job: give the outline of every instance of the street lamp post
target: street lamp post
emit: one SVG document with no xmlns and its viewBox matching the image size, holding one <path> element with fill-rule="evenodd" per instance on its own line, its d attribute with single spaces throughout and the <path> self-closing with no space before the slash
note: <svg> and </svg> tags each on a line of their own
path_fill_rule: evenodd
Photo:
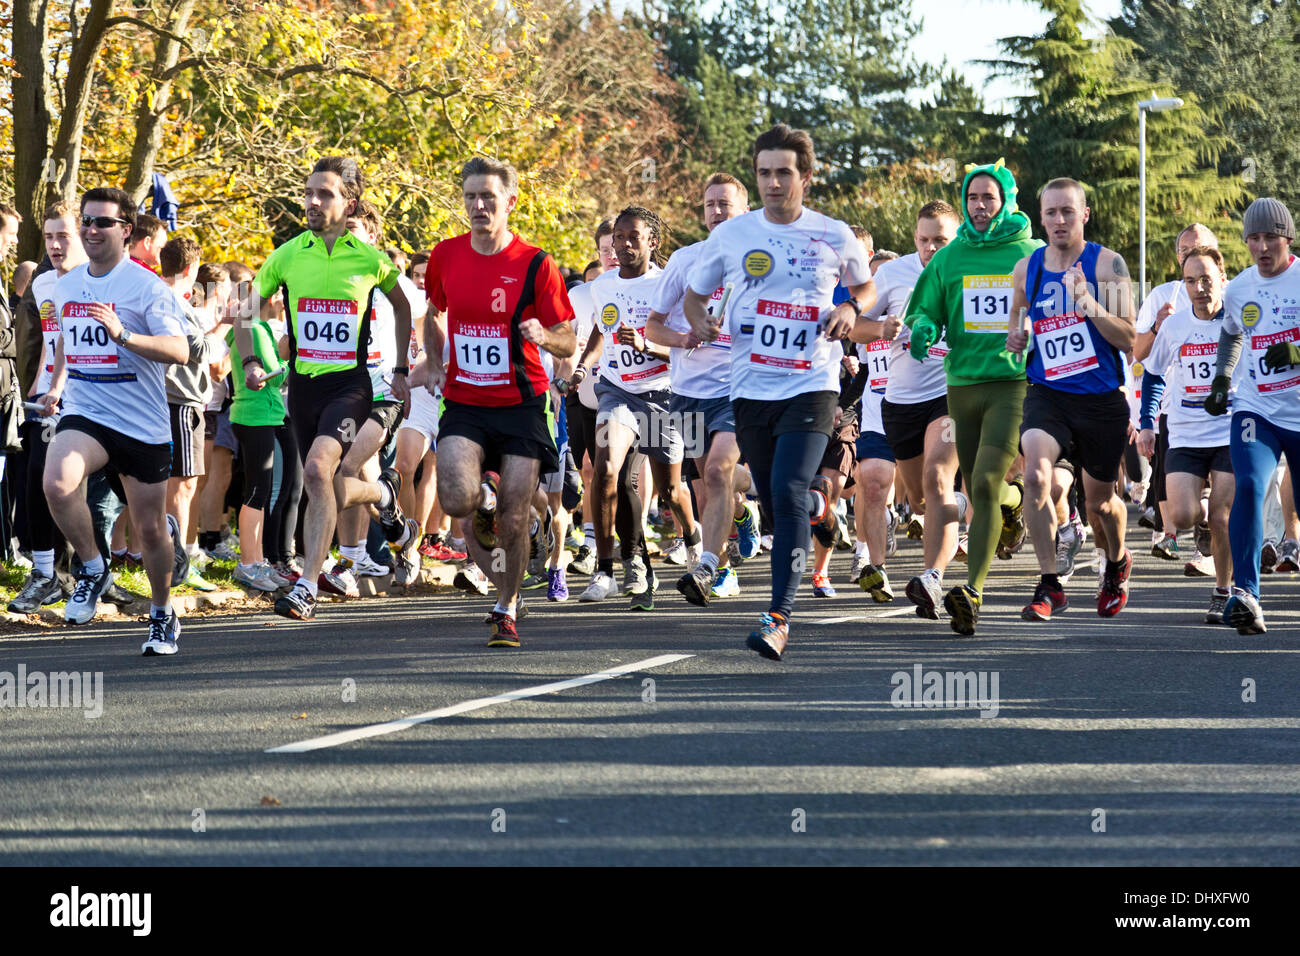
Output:
<svg viewBox="0 0 1300 956">
<path fill-rule="evenodd" d="M 1166 111 L 1176 109 L 1184 105 L 1184 100 L 1175 97 L 1163 98 L 1154 98 L 1154 92 L 1151 99 L 1141 101 L 1137 104 L 1139 119 L 1139 197 L 1140 204 L 1139 225 L 1140 233 L 1139 237 L 1140 253 L 1139 297 L 1144 300 L 1146 293 L 1146 194 L 1145 143 L 1146 113 Z"/>
</svg>

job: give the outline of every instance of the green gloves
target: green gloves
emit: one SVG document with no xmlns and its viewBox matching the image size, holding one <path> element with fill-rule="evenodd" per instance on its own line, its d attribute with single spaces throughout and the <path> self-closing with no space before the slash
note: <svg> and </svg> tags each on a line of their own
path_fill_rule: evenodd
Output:
<svg viewBox="0 0 1300 956">
<path fill-rule="evenodd" d="M 1300 343 L 1292 342 L 1277 342 L 1267 349 L 1263 358 L 1264 365 L 1271 371 L 1277 371 L 1292 365 L 1300 365 Z"/>
<path fill-rule="evenodd" d="M 927 357 L 929 348 L 938 338 L 938 327 L 932 320 L 924 316 L 919 316 L 912 325 L 909 347 L 910 354 L 917 362 L 922 361 Z"/>
<path fill-rule="evenodd" d="M 1212 416 L 1218 416 L 1224 414 L 1227 410 L 1231 381 L 1228 376 L 1221 375 L 1214 378 L 1210 387 L 1210 391 L 1204 402 L 1205 411 Z"/>
</svg>

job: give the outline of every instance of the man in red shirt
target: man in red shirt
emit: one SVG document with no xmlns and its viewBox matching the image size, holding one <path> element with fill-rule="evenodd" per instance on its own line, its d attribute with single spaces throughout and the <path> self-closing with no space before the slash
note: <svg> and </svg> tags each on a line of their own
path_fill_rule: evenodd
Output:
<svg viewBox="0 0 1300 956">
<path fill-rule="evenodd" d="M 467 538 L 472 559 L 488 574 L 499 592 L 492 614 L 489 647 L 519 647 L 514 616 L 529 553 L 530 504 L 541 474 L 558 470 L 559 461 L 553 433 L 548 377 L 540 349 L 559 359 L 573 355 L 577 342 L 570 320 L 575 316 L 555 260 L 508 231 L 508 216 L 517 203 L 518 177 L 512 165 L 476 156 L 462 169 L 462 192 L 471 232 L 440 242 L 431 252 L 424 283 L 431 306 L 424 319 L 428 390 L 442 388 L 443 406 L 439 423 L 437 493 L 445 511 L 456 519 L 473 515 L 473 534 Z M 450 342 L 450 362 L 443 367 L 444 327 Z"/>
</svg>

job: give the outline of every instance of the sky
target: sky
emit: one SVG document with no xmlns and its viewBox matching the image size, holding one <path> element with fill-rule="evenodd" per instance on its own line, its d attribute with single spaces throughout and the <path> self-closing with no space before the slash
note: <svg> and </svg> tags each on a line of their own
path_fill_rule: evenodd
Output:
<svg viewBox="0 0 1300 956">
<path fill-rule="evenodd" d="M 997 107 L 1001 101 L 1027 91 L 1014 80 L 989 78 L 987 69 L 970 64 L 970 60 L 995 58 L 999 55 L 997 40 L 1003 36 L 1036 34 L 1042 30 L 1049 18 L 1039 5 L 1025 0 L 914 0 L 913 11 L 923 22 L 923 31 L 914 43 L 912 53 L 918 60 L 936 65 L 945 57 L 957 71 L 965 74 L 977 91 L 981 91 L 990 107 Z M 1121 6 L 1120 0 L 1085 0 L 1085 8 L 1094 19 L 1102 20 L 1117 15 Z"/>
</svg>

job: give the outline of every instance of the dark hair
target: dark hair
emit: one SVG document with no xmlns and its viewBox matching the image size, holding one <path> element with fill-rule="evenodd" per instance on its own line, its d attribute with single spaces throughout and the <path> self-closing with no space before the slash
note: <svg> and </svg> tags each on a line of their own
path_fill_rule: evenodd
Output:
<svg viewBox="0 0 1300 956">
<path fill-rule="evenodd" d="M 113 203 L 117 205 L 119 210 L 118 217 L 126 222 L 131 227 L 130 240 L 133 241 L 137 218 L 136 209 L 129 195 L 121 189 L 110 187 L 97 187 L 89 190 L 81 196 L 80 210 L 83 214 L 88 202 L 98 202 Z"/>
<path fill-rule="evenodd" d="M 917 219 L 940 219 L 947 218 L 959 223 L 961 222 L 961 217 L 957 210 L 950 204 L 942 200 L 934 200 L 922 206 L 917 215 Z"/>
<path fill-rule="evenodd" d="M 880 250 L 875 253 L 870 260 L 869 265 L 878 262 L 883 262 L 895 260 L 900 258 L 899 253 L 889 250 Z"/>
<path fill-rule="evenodd" d="M 0 220 L 12 218 L 16 220 L 21 224 L 23 217 L 12 207 L 7 204 L 0 203 Z"/>
<path fill-rule="evenodd" d="M 428 262 L 430 258 L 430 254 L 425 251 L 418 251 L 411 255 L 406 272 L 407 278 L 414 278 L 414 270 L 417 265 Z"/>
<path fill-rule="evenodd" d="M 602 266 L 602 263 L 598 260 L 593 260 L 584 267 L 582 271 L 582 277 L 584 281 L 587 273 L 594 268 L 599 270 Z"/>
<path fill-rule="evenodd" d="M 159 252 L 159 268 L 162 276 L 170 278 L 181 274 L 201 260 L 201 248 L 195 240 L 185 236 L 177 236 L 169 240 Z"/>
<path fill-rule="evenodd" d="M 1214 262 L 1220 271 L 1226 275 L 1225 263 L 1221 252 L 1218 248 L 1202 245 L 1198 245 L 1189 250 L 1183 261 L 1184 267 L 1187 260 L 1195 256 L 1199 256 L 1209 258 Z"/>
<path fill-rule="evenodd" d="M 652 238 L 655 242 L 655 248 L 651 253 L 652 260 L 657 261 L 659 251 L 662 247 L 666 228 L 659 216 L 644 207 L 636 205 L 629 205 L 619 212 L 614 220 L 614 224 L 626 218 L 641 220 L 649 228 Z"/>
<path fill-rule="evenodd" d="M 209 296 L 220 283 L 230 281 L 230 275 L 226 268 L 219 264 L 213 263 L 204 263 L 199 267 L 191 297 L 191 305 L 197 307 L 205 304 Z"/>
<path fill-rule="evenodd" d="M 612 235 L 614 226 L 614 220 L 609 218 L 604 218 L 597 226 L 593 234 L 593 241 L 598 250 L 601 237 L 607 235 Z"/>
<path fill-rule="evenodd" d="M 161 231 L 166 231 L 166 224 L 160 219 L 148 213 L 137 213 L 133 229 L 129 241 L 132 245 L 140 241 L 153 239 Z"/>
<path fill-rule="evenodd" d="M 48 221 L 57 219 L 70 218 L 76 219 L 75 207 L 71 202 L 64 200 L 58 200 L 48 205 L 45 210 L 43 216 L 43 221 Z M 0 207 L 0 214 L 3 214 L 3 209 L 8 207 Z"/>
<path fill-rule="evenodd" d="M 372 237 L 374 246 L 378 246 L 382 240 L 383 230 L 381 218 L 377 208 L 367 200 L 358 199 L 356 207 L 349 218 L 358 220 L 365 224 Z"/>
<path fill-rule="evenodd" d="M 518 175 L 516 169 L 509 163 L 485 157 L 474 157 L 465 164 L 461 173 L 461 183 L 462 187 L 467 179 L 474 175 L 495 176 L 499 178 L 508 196 L 518 195 Z"/>
<path fill-rule="evenodd" d="M 815 164 L 815 153 L 812 139 L 806 131 L 793 129 L 783 123 L 778 123 L 767 131 L 759 135 L 754 142 L 753 151 L 753 160 L 755 171 L 757 170 L 757 159 L 760 152 L 767 150 L 790 150 L 796 154 L 798 172 L 805 176 L 812 172 Z"/>
<path fill-rule="evenodd" d="M 232 260 L 224 263 L 223 266 L 232 282 L 238 282 L 251 280 L 255 275 L 255 271 L 250 267 L 244 263 Z"/>
<path fill-rule="evenodd" d="M 343 187 L 343 196 L 345 200 L 360 200 L 364 184 L 363 176 L 358 164 L 355 160 L 349 157 L 335 156 L 326 156 L 317 161 L 311 172 L 316 173 L 332 172 L 340 177 Z"/>
<path fill-rule="evenodd" d="M 850 226 L 850 230 L 859 241 L 870 247 L 874 246 L 874 240 L 870 232 L 863 226 L 855 224 Z"/>
</svg>

